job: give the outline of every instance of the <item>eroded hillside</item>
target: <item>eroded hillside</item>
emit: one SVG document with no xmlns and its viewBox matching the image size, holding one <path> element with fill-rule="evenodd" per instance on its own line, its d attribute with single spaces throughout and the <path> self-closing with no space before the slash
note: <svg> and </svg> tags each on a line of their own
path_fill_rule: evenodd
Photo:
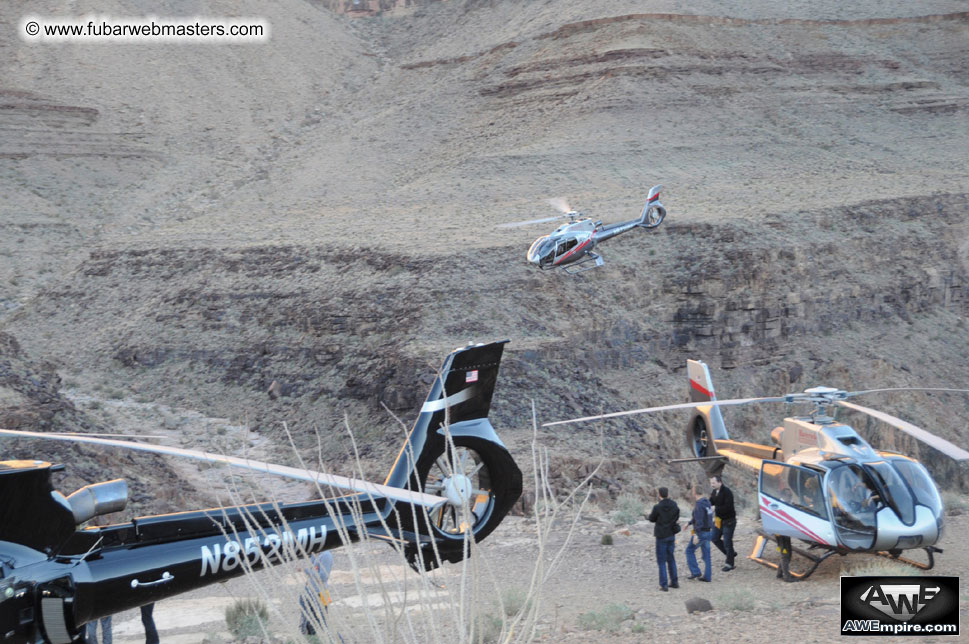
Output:
<svg viewBox="0 0 969 644">
<path fill-rule="evenodd" d="M 706 3 L 687 15 L 669 2 L 446 2 L 390 17 L 353 20 L 329 13 L 323 3 L 292 0 L 269 9 L 260 3 L 210 3 L 211 12 L 264 14 L 274 25 L 271 46 L 39 47 L 4 38 L 0 115 L 0 178 L 10 195 L 2 205 L 2 329 L 82 387 L 104 386 L 232 419 L 278 437 L 285 420 L 308 451 L 316 451 L 318 429 L 326 447 L 345 453 L 344 417 L 355 431 L 371 471 L 383 469 L 401 431 L 383 404 L 409 422 L 445 352 L 470 340 L 512 339 L 494 404 L 494 419 L 516 442 L 528 438 L 533 399 L 543 420 L 684 399 L 686 357 L 706 359 L 724 395 L 758 395 L 812 386 L 969 386 L 967 225 L 965 33 L 969 20 L 960 2 L 821 4 L 809 12 L 776 3 Z M 613 221 L 637 211 L 646 188 L 661 181 L 670 216 L 658 231 L 631 233 L 602 247 L 606 267 L 575 277 L 534 272 L 522 262 L 527 243 L 543 229 L 497 230 L 495 224 L 546 214 L 545 198 L 564 194 L 593 217 Z M 670 475 L 684 481 L 694 473 L 668 469 L 662 459 L 683 454 L 680 416 L 603 425 L 611 478 L 637 490 Z M 969 399 L 909 395 L 876 402 L 951 439 L 964 441 Z M 600 442 L 594 427 L 543 433 L 567 478 L 598 457 Z M 727 415 L 739 437 L 763 440 L 783 410 L 751 410 Z M 891 432 L 879 439 L 922 454 L 949 485 L 966 486 L 966 474 Z M 133 4 L 118 0 L 99 11 L 132 12 Z M 5 6 L 4 24 L 20 16 Z"/>
</svg>

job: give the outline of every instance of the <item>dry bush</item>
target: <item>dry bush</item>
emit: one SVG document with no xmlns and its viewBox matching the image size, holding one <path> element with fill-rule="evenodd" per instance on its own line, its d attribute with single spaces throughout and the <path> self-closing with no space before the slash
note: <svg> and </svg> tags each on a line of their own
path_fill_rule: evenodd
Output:
<svg viewBox="0 0 969 644">
<path fill-rule="evenodd" d="M 298 596 L 302 586 L 286 581 L 304 566 L 298 558 L 246 574 L 254 595 L 268 607 L 274 636 L 293 642 L 346 642 L 457 644 L 518 644 L 534 641 L 546 583 L 563 559 L 588 496 L 589 483 L 595 471 L 564 497 L 554 494 L 550 484 L 548 454 L 538 443 L 533 409 L 532 463 L 535 499 L 530 520 L 535 530 L 535 565 L 517 577 L 528 581 L 526 586 L 503 590 L 497 572 L 502 571 L 502 561 L 494 559 L 487 542 L 502 538 L 496 533 L 480 545 L 465 535 L 466 559 L 430 572 L 415 572 L 408 566 L 401 543 L 364 534 L 354 544 L 345 526 L 336 526 L 346 546 L 334 552 L 339 562 L 333 570 L 352 573 L 354 594 L 334 595 L 334 602 L 325 614 L 326 624 L 315 623 L 316 637 L 299 634 Z M 234 486 L 230 505 L 244 505 L 247 492 L 242 485 Z M 557 550 L 548 548 L 552 531 L 566 536 Z M 321 498 L 325 498 L 324 490 L 318 489 Z"/>
</svg>

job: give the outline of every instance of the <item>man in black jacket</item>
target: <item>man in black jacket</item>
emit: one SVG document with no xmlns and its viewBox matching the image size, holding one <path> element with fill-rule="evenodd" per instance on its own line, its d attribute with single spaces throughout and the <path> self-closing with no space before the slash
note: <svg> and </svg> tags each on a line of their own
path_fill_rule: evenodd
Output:
<svg viewBox="0 0 969 644">
<path fill-rule="evenodd" d="M 660 589 L 668 592 L 668 587 L 679 588 L 677 570 L 675 559 L 675 535 L 679 530 L 679 521 L 680 511 L 676 503 L 668 497 L 668 489 L 661 486 L 658 490 L 660 501 L 655 505 L 647 518 L 651 522 L 655 523 L 654 532 L 659 573 Z"/>
<path fill-rule="evenodd" d="M 712 491 L 710 501 L 715 509 L 716 525 L 713 538 L 713 544 L 726 555 L 726 562 L 722 570 L 725 572 L 735 569 L 736 552 L 733 545 L 733 537 L 737 522 L 732 491 L 722 483 L 721 475 L 714 475 L 710 480 Z"/>
</svg>

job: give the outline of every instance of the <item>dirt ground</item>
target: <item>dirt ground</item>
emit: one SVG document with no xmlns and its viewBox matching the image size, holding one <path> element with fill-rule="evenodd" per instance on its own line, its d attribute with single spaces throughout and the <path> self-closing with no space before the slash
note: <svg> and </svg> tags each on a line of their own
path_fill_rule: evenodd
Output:
<svg viewBox="0 0 969 644">
<path fill-rule="evenodd" d="M 787 642 L 794 631 L 803 642 L 831 642 L 840 640 L 840 576 L 885 560 L 864 554 L 830 558 L 807 580 L 788 585 L 775 578 L 775 572 L 746 558 L 754 542 L 757 521 L 747 515 L 740 520 L 735 542 L 739 552 L 737 568 L 727 574 L 719 570 L 724 557 L 715 550 L 713 583 L 707 585 L 687 580 L 683 538 L 678 538 L 677 562 L 681 577 L 680 589 L 659 592 L 651 524 L 645 522 L 619 529 L 603 516 L 584 516 L 558 567 L 539 596 L 542 606 L 537 642 L 623 642 L 701 640 L 715 642 Z M 164 642 L 198 642 L 202 637 L 231 639 L 224 622 L 224 610 L 239 598 L 264 596 L 243 579 L 155 605 L 155 620 Z M 492 563 L 498 589 L 482 591 L 479 600 L 489 605 L 487 614 L 499 614 L 497 597 L 525 588 L 536 557 L 534 526 L 529 519 L 514 517 L 506 520 L 485 546 L 482 557 Z M 342 625 L 341 634 L 349 642 L 377 641 L 361 619 L 362 597 L 373 604 L 388 601 L 396 611 L 423 609 L 420 602 L 401 593 L 384 595 L 375 581 L 356 586 L 345 555 L 338 549 L 332 578 L 334 599 L 331 622 Z M 960 536 L 969 525 L 966 514 L 949 517 L 936 567 L 929 574 L 960 576 L 969 574 L 969 558 L 959 546 Z M 278 609 L 284 617 L 271 623 L 278 634 L 292 628 L 297 616 L 284 598 L 296 592 L 303 579 L 297 571 L 279 575 Z M 137 610 L 114 617 L 115 640 L 128 644 L 142 641 L 143 633 Z M 586 627 L 580 618 L 585 613 L 601 613 L 617 603 L 629 608 L 629 620 L 608 622 L 614 631 Z M 382 563 L 386 574 L 416 577 L 415 573 L 396 563 L 386 547 L 373 551 L 374 558 Z M 710 600 L 713 611 L 687 615 L 684 601 L 695 597 Z M 446 586 L 458 583 L 459 567 L 449 566 L 434 575 L 435 581 Z M 447 589 L 429 588 L 431 599 L 446 605 L 450 595 Z M 564 545 L 557 530 L 548 545 L 553 553 Z M 601 537 L 608 532 L 614 535 L 613 546 L 601 546 Z M 961 613 L 964 618 L 966 596 L 963 592 Z M 926 641 L 955 641 L 940 636 Z"/>
</svg>

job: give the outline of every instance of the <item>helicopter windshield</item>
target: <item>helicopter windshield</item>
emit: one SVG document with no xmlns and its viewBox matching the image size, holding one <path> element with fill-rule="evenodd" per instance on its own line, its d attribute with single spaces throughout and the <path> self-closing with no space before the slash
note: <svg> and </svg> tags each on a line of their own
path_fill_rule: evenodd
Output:
<svg viewBox="0 0 969 644">
<path fill-rule="evenodd" d="M 863 466 L 871 474 L 884 496 L 884 501 L 894 509 L 905 525 L 912 525 L 915 520 L 915 503 L 909 488 L 893 466 L 886 462 L 877 462 L 875 463 L 867 463 Z"/>
<path fill-rule="evenodd" d="M 891 460 L 892 464 L 906 482 L 914 494 L 916 502 L 930 508 L 937 518 L 942 514 L 942 501 L 937 488 L 924 466 L 916 462 L 900 458 Z"/>
<path fill-rule="evenodd" d="M 830 471 L 826 483 L 835 524 L 841 542 L 850 549 L 867 549 L 873 545 L 876 534 L 876 512 L 882 504 L 875 485 L 860 466 L 853 464 L 845 464 Z"/>
<path fill-rule="evenodd" d="M 533 244 L 528 251 L 527 257 L 528 261 L 542 265 L 550 263 L 553 259 L 557 241 L 548 236 L 538 238 Z"/>
</svg>

